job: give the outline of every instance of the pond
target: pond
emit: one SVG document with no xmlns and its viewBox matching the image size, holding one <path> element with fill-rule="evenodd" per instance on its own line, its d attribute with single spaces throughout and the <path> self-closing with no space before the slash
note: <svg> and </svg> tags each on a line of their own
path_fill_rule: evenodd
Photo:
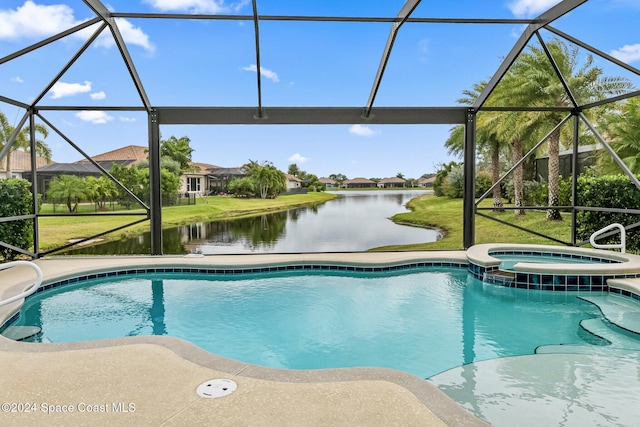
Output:
<svg viewBox="0 0 640 427">
<path fill-rule="evenodd" d="M 337 191 L 340 197 L 319 205 L 299 208 L 247 218 L 194 224 L 163 229 L 163 253 L 168 254 L 184 254 L 191 253 L 214 254 L 271 253 L 345 252 L 364 251 L 381 246 L 433 242 L 441 237 L 439 230 L 394 224 L 389 218 L 395 214 L 407 211 L 405 205 L 411 199 L 431 192 L 428 190 L 382 190 L 378 191 Z M 64 254 L 118 255 L 150 253 L 150 233 L 146 232 L 131 239 L 116 241 L 70 250 Z"/>
</svg>

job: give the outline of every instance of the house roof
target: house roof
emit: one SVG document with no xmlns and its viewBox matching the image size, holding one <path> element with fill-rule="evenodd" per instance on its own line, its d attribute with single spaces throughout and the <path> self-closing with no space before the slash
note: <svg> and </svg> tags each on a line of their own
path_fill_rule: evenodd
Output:
<svg viewBox="0 0 640 427">
<path fill-rule="evenodd" d="M 148 147 L 142 146 L 131 145 L 90 157 L 97 162 L 109 161 L 125 165 L 129 165 L 139 163 L 147 160 L 148 154 Z M 75 162 L 76 163 L 88 163 L 89 161 L 85 159 Z"/>
<path fill-rule="evenodd" d="M 378 183 L 380 184 L 380 183 L 384 184 L 385 183 L 405 183 L 406 181 L 407 180 L 397 177 L 388 177 L 390 178 L 385 178 L 381 179 Z"/>
<path fill-rule="evenodd" d="M 334 180 L 329 178 L 324 177 L 319 179 L 319 182 L 326 184 L 335 184 L 338 183 Z"/>
<path fill-rule="evenodd" d="M 292 175 L 284 173 L 287 180 L 297 182 L 304 182 L 301 179 Z"/>
<path fill-rule="evenodd" d="M 189 166 L 190 166 L 194 169 L 191 173 L 203 173 L 207 174 L 211 172 L 212 170 L 216 169 L 220 169 L 220 166 L 215 165 L 206 163 L 196 162 L 189 162 Z"/>
<path fill-rule="evenodd" d="M 427 178 L 422 178 L 418 180 L 419 185 L 420 184 L 431 183 L 435 182 L 436 177 L 434 174 L 434 176 Z"/>
<path fill-rule="evenodd" d="M 356 177 L 358 178 L 355 178 L 345 181 L 345 184 L 351 184 L 362 183 L 375 184 L 375 182 L 369 179 L 361 177 Z"/>
<path fill-rule="evenodd" d="M 11 170 L 15 172 L 30 171 L 31 169 L 31 154 L 20 150 L 16 150 L 11 152 L 11 159 L 10 164 Z M 47 160 L 41 157 L 36 156 L 36 167 L 39 168 L 43 166 L 48 164 Z M 0 162 L 0 170 L 6 170 L 6 160 L 4 157 Z"/>
</svg>

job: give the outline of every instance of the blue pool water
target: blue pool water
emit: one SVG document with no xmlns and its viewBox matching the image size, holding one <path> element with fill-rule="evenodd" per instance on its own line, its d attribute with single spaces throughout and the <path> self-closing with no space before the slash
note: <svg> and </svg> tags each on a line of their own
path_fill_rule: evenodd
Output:
<svg viewBox="0 0 640 427">
<path fill-rule="evenodd" d="M 152 334 L 177 336 L 215 354 L 262 366 L 293 369 L 307 369 L 366 366 L 395 368 L 426 378 L 460 365 L 506 356 L 533 354 L 538 346 L 556 344 L 603 344 L 580 330 L 580 320 L 599 316 L 598 308 L 565 292 L 537 292 L 486 285 L 468 275 L 465 268 L 413 268 L 389 272 L 285 272 L 215 275 L 172 273 L 158 273 L 91 280 L 42 292 L 28 299 L 16 324 L 42 326 L 42 333 L 35 340 L 65 342 Z"/>
</svg>

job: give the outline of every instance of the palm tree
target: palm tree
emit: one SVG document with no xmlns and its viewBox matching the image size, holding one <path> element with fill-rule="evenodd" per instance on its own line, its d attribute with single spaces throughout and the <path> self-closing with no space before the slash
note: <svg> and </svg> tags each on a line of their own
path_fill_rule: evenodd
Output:
<svg viewBox="0 0 640 427">
<path fill-rule="evenodd" d="M 500 179 L 500 152 L 504 144 L 497 133 L 492 120 L 496 117 L 496 113 L 490 112 L 477 115 L 476 134 L 478 150 L 488 152 L 491 160 L 491 166 L 492 186 Z M 451 129 L 450 137 L 445 142 L 445 147 L 449 149 L 449 155 L 454 153 L 460 156 L 464 153 L 464 125 L 458 125 Z M 485 80 L 475 84 L 472 89 L 463 91 L 463 98 L 458 99 L 458 103 L 466 105 L 472 105 L 484 89 L 487 83 Z M 503 207 L 501 187 L 498 185 L 493 188 L 493 203 L 494 211 L 502 211 Z"/>
<path fill-rule="evenodd" d="M 582 62 L 577 47 L 570 47 L 559 39 L 555 38 L 545 45 L 572 94 L 567 92 L 542 45 L 529 45 L 528 49 L 517 58 L 500 85 L 503 96 L 508 96 L 510 106 L 550 107 L 575 107 L 624 93 L 632 89 L 632 83 L 621 77 L 603 77 L 603 70 L 593 65 L 593 55 L 588 55 Z M 548 142 L 549 165 L 548 186 L 549 193 L 547 219 L 554 220 L 561 219 L 558 209 L 552 208 L 558 205 L 559 155 L 562 128 L 551 133 Z M 551 129 L 559 123 L 567 113 L 560 112 L 534 111 L 527 114 L 528 118 L 519 123 L 519 128 Z M 583 111 L 587 118 L 596 114 L 596 110 Z"/>
<path fill-rule="evenodd" d="M 6 155 L 6 165 L 5 169 L 7 178 L 11 178 L 12 173 L 11 164 L 11 153 L 19 149 L 29 152 L 31 147 L 30 140 L 30 127 L 24 127 L 17 135 Z M 15 127 L 10 124 L 6 116 L 0 111 L 0 150 L 4 148 L 15 131 Z M 50 148 L 41 139 L 36 139 L 36 154 L 50 163 L 52 153 Z M 41 134 L 45 139 L 48 135 L 48 128 L 41 124 L 35 124 L 34 128 L 36 132 Z"/>
<path fill-rule="evenodd" d="M 640 98 L 636 97 L 625 101 L 620 110 L 603 115 L 602 128 L 605 129 L 606 135 L 610 140 L 610 144 L 612 148 L 630 170 L 635 174 L 640 174 Z M 616 163 L 612 161 L 611 157 L 607 155 L 603 155 L 599 160 L 600 165 L 602 166 L 605 173 L 614 173 L 619 172 L 619 168 Z"/>
<path fill-rule="evenodd" d="M 50 183 L 47 192 L 48 197 L 53 200 L 58 199 L 63 199 L 70 213 L 76 211 L 80 199 L 86 196 L 86 189 L 85 181 L 80 177 L 72 175 L 62 175 L 53 179 Z"/>
</svg>

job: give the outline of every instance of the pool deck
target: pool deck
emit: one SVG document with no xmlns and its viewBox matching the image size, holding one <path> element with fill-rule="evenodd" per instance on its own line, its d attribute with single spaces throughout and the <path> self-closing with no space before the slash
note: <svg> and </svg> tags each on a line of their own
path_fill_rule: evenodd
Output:
<svg viewBox="0 0 640 427">
<path fill-rule="evenodd" d="M 279 425 L 284 426 L 348 425 L 353 426 L 391 425 L 404 426 L 486 426 L 433 385 L 415 376 L 391 369 L 359 368 L 296 371 L 265 368 L 219 357 L 180 339 L 162 336 L 136 337 L 86 342 L 33 344 L 13 341 L 0 336 L 0 425 L 103 425 L 170 426 L 203 424 L 245 426 Z M 44 272 L 45 283 L 86 273 L 140 266 L 261 266 L 297 263 L 328 263 L 340 265 L 389 265 L 439 260 L 444 262 L 466 260 L 465 251 L 444 251 L 440 252 L 396 252 L 272 255 L 51 258 L 34 261 Z M 0 271 L 0 297 L 5 298 L 18 294 L 35 276 L 29 268 L 20 266 Z M 220 398 L 203 398 L 195 393 L 201 383 L 218 378 L 232 379 L 239 386 L 234 393 Z M 20 308 L 20 301 L 0 308 L 0 325 Z"/>
</svg>

